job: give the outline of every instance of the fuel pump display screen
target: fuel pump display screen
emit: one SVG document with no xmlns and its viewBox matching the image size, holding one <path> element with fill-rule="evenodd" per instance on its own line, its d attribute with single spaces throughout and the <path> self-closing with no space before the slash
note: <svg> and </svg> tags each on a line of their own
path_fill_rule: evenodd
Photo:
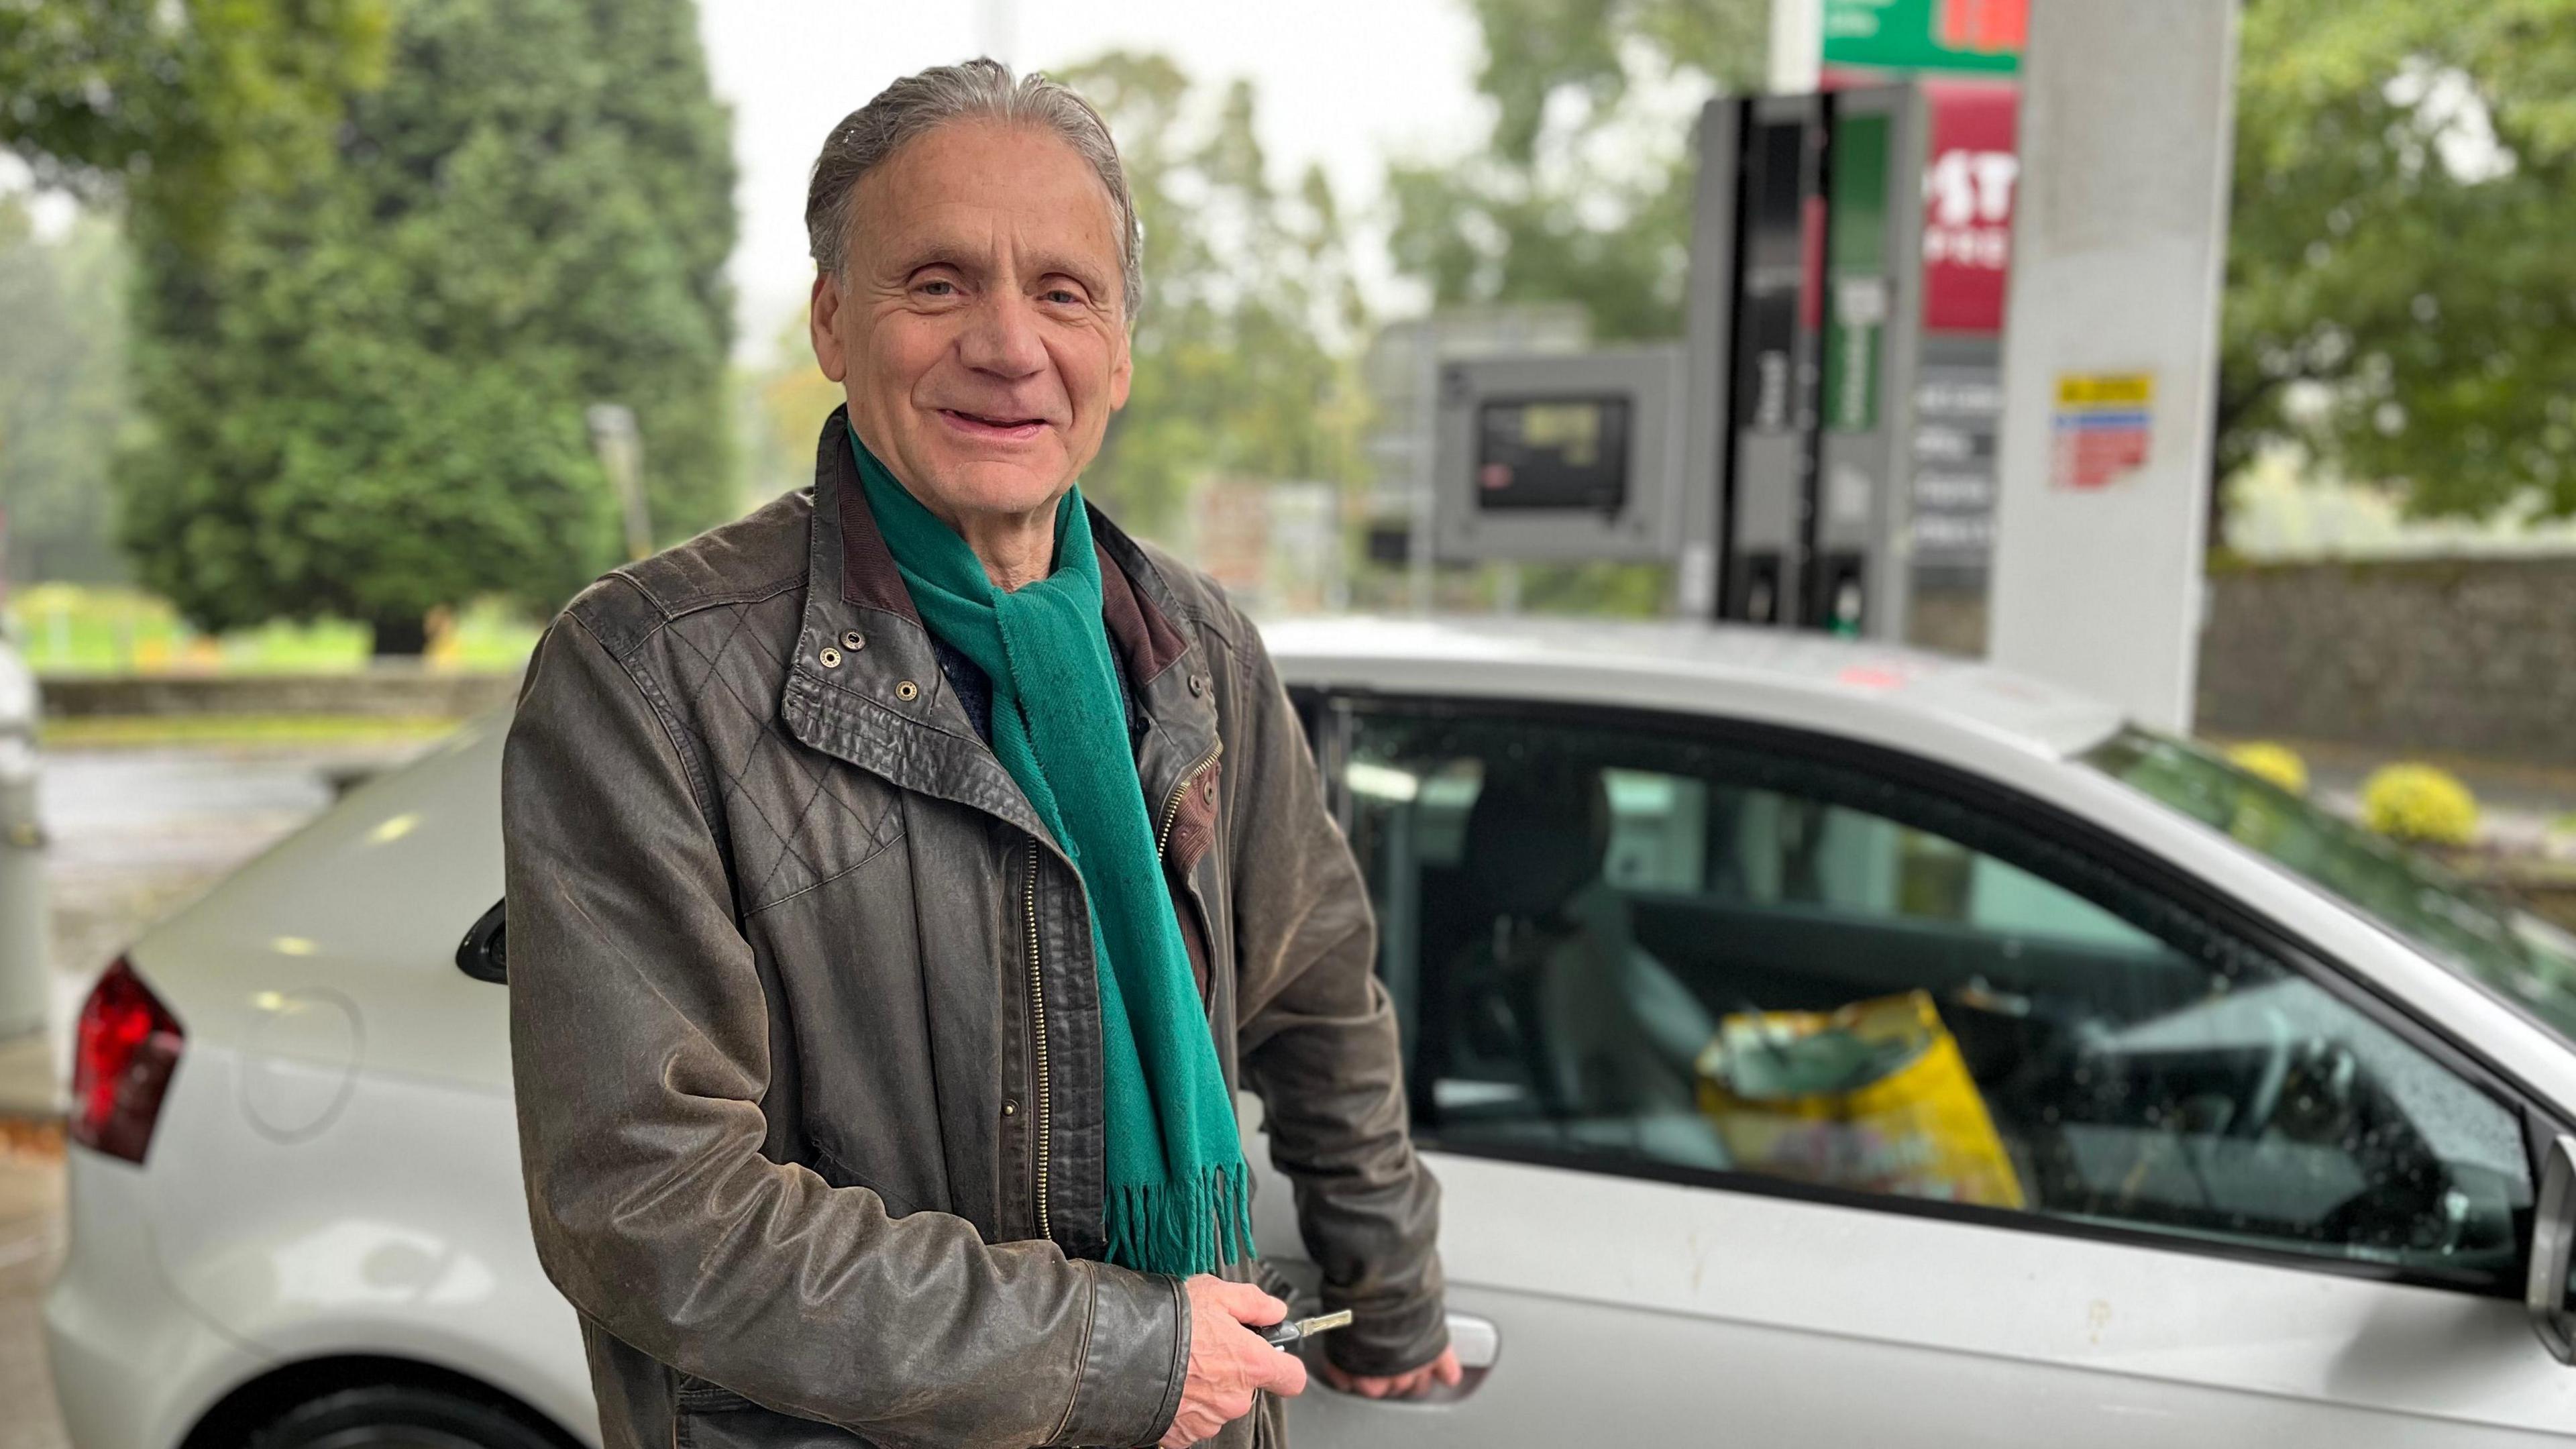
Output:
<svg viewBox="0 0 2576 1449">
<path fill-rule="evenodd" d="M 1665 560 L 1675 556 L 1681 539 L 1678 451 L 1685 357 L 1678 343 L 1573 353 L 1538 352 L 1453 359 L 1439 363 L 1427 439 L 1431 453 L 1429 552 L 1438 561 L 1533 560 Z"/>
<path fill-rule="evenodd" d="M 1611 396 L 1486 400 L 1478 407 L 1476 446 L 1477 507 L 1481 510 L 1586 510 L 1613 515 L 1626 505 L 1630 468 L 1631 398 Z"/>
</svg>

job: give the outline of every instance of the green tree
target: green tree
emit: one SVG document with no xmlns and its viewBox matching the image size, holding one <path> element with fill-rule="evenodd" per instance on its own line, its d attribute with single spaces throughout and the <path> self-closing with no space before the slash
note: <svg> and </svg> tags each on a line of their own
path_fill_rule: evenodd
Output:
<svg viewBox="0 0 2576 1449">
<path fill-rule="evenodd" d="M 1249 81 L 1235 80 L 1211 99 L 1165 56 L 1119 51 L 1067 69 L 1058 75 L 1097 105 L 1119 139 L 1144 232 L 1145 298 L 1135 326 L 1132 401 L 1116 418 L 1084 487 L 1147 532 L 1172 528 L 1193 483 L 1209 475 L 1345 483 L 1360 477 L 1359 443 L 1366 410 L 1355 369 L 1355 341 L 1366 324 L 1337 201 L 1321 168 L 1310 167 L 1287 192 L 1272 184 L 1254 128 L 1257 96 Z"/>
<path fill-rule="evenodd" d="M 2225 474 L 2272 441 L 2294 442 L 2347 476 L 2402 483 L 2416 513 L 2482 515 L 2527 500 L 2549 515 L 2576 513 L 2576 251 L 2565 240 L 2576 227 L 2576 0 L 2497 0 L 2473 6 L 2424 6 L 2408 0 L 2252 0 L 2243 12 L 2219 418 L 2219 467 Z"/>
<path fill-rule="evenodd" d="M 102 581 L 121 572 L 107 513 L 109 457 L 127 416 L 123 334 L 124 258 L 113 223 L 94 213 L 80 212 L 66 232 L 51 240 L 35 236 L 23 198 L 0 198 L 0 336 L 11 340 L 0 351 L 0 510 L 7 514 L 7 550 L 0 571 L 13 585 L 49 580 Z"/>
<path fill-rule="evenodd" d="M 323 156 L 347 92 L 372 85 L 380 74 L 388 0 L 12 0 L 0 12 L 0 144 L 20 153 L 46 182 L 74 186 L 94 196 L 123 191 L 151 231 L 187 246 L 206 240 L 235 194 L 278 184 Z"/>
<path fill-rule="evenodd" d="M 642 423 L 648 495 L 658 532 L 675 538 L 724 516 L 735 504 L 724 387 L 730 294 L 720 271 L 735 234 L 727 115 L 711 97 L 689 0 L 406 0 L 397 13 L 382 87 L 346 93 L 328 154 L 283 186 L 232 192 L 211 246 L 138 230 L 136 386 L 152 436 L 121 460 L 122 532 L 141 578 L 210 630 L 282 616 L 345 615 L 373 624 L 379 652 L 416 652 L 425 611 L 495 591 L 547 610 L 614 558 L 613 508 L 587 438 L 583 410 L 594 401 L 628 404 Z"/>
<path fill-rule="evenodd" d="M 1574 301 L 1588 306 L 1596 336 L 1608 340 L 1667 337 L 1680 332 L 1694 164 L 1686 139 L 1699 102 L 1715 89 L 1743 90 L 1758 85 L 1764 61 L 1768 6 L 1763 0 L 1469 0 L 1486 48 L 1476 86 L 1497 108 L 1488 142 L 1476 153 L 1397 165 L 1388 174 L 1396 218 L 1390 241 L 1396 267 L 1427 285 L 1436 303 Z"/>
</svg>

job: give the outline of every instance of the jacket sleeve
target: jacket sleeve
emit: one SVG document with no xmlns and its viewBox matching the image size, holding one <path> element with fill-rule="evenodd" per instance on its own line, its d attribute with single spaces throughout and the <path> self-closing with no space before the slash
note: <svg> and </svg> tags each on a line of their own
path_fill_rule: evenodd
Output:
<svg viewBox="0 0 2576 1449">
<path fill-rule="evenodd" d="M 1321 778 L 1294 711 L 1255 628 L 1238 615 L 1235 694 L 1238 717 L 1227 775 L 1235 784 L 1232 839 L 1241 1059 L 1246 1082 L 1263 1100 L 1272 1159 L 1292 1183 L 1302 1236 L 1322 1272 L 1325 1309 L 1353 1309 L 1352 1327 L 1324 1339 L 1331 1358 L 1348 1372 L 1378 1375 L 1406 1372 L 1434 1359 L 1447 1344 L 1442 1275 L 1436 1249 L 1439 1188 L 1411 1146 L 1397 1023 L 1389 996 L 1374 973 L 1375 931 L 1366 891 L 1351 850 L 1327 812 Z"/>
<path fill-rule="evenodd" d="M 878 1195 L 763 1156 L 770 1023 L 752 947 L 736 924 L 726 865 L 700 801 L 699 762 L 646 671 L 632 671 L 569 611 L 536 649 L 506 744 L 503 782 L 512 1038 L 522 1163 L 537 1249 L 549 1277 L 587 1319 L 682 1374 L 732 1390 L 766 1407 L 894 1442 L 990 1446 L 1151 1444 L 1176 1414 L 1190 1332 L 1178 1281 L 1065 1258 L 1051 1242 L 986 1243 L 965 1219 L 932 1211 L 891 1218 Z"/>
</svg>

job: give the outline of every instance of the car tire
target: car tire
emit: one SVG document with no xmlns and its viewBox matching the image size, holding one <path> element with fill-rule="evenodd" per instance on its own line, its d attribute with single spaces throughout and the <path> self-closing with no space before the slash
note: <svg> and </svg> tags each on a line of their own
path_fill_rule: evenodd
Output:
<svg viewBox="0 0 2576 1449">
<path fill-rule="evenodd" d="M 248 1436 L 244 1449 L 566 1449 L 559 1436 L 499 1403 L 440 1388 L 398 1384 L 377 1384 L 338 1389 L 295 1405 Z"/>
</svg>

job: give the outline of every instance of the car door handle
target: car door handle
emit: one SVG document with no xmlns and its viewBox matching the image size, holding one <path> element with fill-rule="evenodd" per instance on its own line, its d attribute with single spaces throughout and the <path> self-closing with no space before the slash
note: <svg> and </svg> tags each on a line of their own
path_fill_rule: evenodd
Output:
<svg viewBox="0 0 2576 1449">
<path fill-rule="evenodd" d="M 1451 1312 L 1446 1316 L 1450 1343 L 1462 1368 L 1478 1376 L 1494 1367 L 1500 1352 L 1500 1333 L 1493 1321 L 1469 1314 Z"/>
<path fill-rule="evenodd" d="M 1498 1361 L 1500 1349 L 1500 1330 L 1488 1319 L 1451 1311 L 1446 1317 L 1451 1347 L 1457 1356 L 1462 1370 L 1461 1382 L 1453 1387 L 1433 1384 L 1417 1397 L 1392 1402 L 1414 1405 L 1442 1405 L 1462 1400 L 1476 1391 Z"/>
</svg>

